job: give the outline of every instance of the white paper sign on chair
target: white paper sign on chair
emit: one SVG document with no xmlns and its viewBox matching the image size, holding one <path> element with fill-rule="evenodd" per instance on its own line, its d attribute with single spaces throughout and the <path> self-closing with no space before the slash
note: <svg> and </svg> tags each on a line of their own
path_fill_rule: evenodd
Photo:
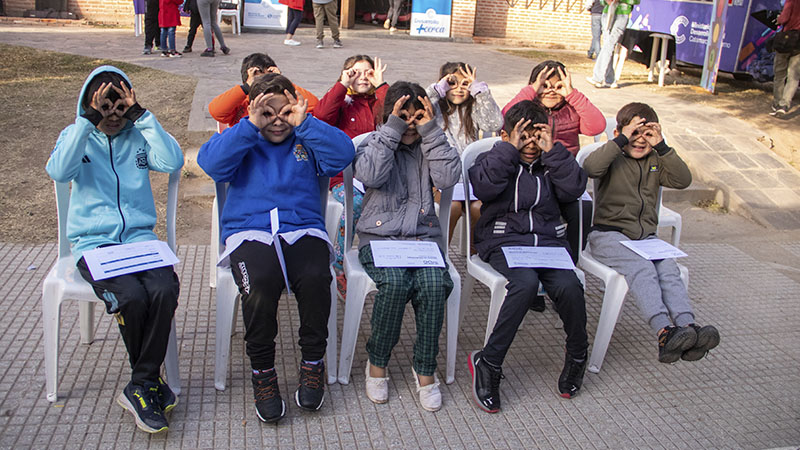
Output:
<svg viewBox="0 0 800 450">
<path fill-rule="evenodd" d="M 620 241 L 620 243 L 634 252 L 643 258 L 649 260 L 660 260 L 672 258 L 687 257 L 686 253 L 664 241 L 659 239 L 646 239 L 634 241 Z"/>
<path fill-rule="evenodd" d="M 501 247 L 504 254 L 509 268 L 544 268 L 574 270 L 575 267 L 567 250 L 563 247 L 544 247 L 522 246 Z"/>
<path fill-rule="evenodd" d="M 97 248 L 83 253 L 85 261 L 95 281 L 109 278 L 177 264 L 179 260 L 166 243 L 158 240 L 145 241 Z"/>
<path fill-rule="evenodd" d="M 435 242 L 427 241 L 384 240 L 370 242 L 375 267 L 445 267 L 443 258 L 438 246 Z"/>
</svg>

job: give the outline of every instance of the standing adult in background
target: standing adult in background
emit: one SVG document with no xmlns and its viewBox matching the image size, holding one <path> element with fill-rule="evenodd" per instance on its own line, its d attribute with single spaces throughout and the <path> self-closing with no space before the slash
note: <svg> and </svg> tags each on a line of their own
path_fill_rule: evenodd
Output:
<svg viewBox="0 0 800 450">
<path fill-rule="evenodd" d="M 774 59 L 774 78 L 772 111 L 770 115 L 781 117 L 789 112 L 791 102 L 797 89 L 800 78 L 800 47 L 796 44 L 794 49 L 784 52 L 776 51 Z M 782 26 L 784 31 L 800 33 L 800 5 L 797 0 L 786 0 L 784 7 L 777 20 L 778 24 Z"/>
<path fill-rule="evenodd" d="M 295 46 L 301 45 L 301 42 L 293 39 L 294 34 L 301 21 L 304 3 L 304 0 L 279 0 L 279 3 L 286 5 L 288 14 L 286 30 L 286 38 L 284 41 L 284 45 Z"/>
<path fill-rule="evenodd" d="M 211 57 L 215 56 L 215 49 L 212 34 L 216 37 L 220 45 L 221 52 L 226 55 L 230 53 L 230 49 L 225 45 L 221 30 L 217 22 L 217 16 L 220 4 L 220 0 L 197 0 L 197 5 L 201 17 L 203 28 L 206 48 L 200 55 L 206 57 Z"/>
<path fill-rule="evenodd" d="M 588 58 L 593 59 L 595 55 L 599 54 L 601 47 L 602 23 L 602 15 L 605 4 L 602 0 L 587 0 L 585 4 L 585 9 L 591 13 L 591 23 L 592 41 L 587 53 Z"/>
<path fill-rule="evenodd" d="M 146 6 L 144 19 L 145 25 L 145 41 L 142 54 L 147 55 L 151 54 L 152 52 L 154 41 L 157 47 L 160 47 L 160 29 L 158 20 L 159 10 L 159 0 L 146 0 Z"/>
<path fill-rule="evenodd" d="M 399 16 L 399 11 L 401 6 L 402 0 L 389 0 L 389 5 L 387 13 L 387 18 L 384 24 L 384 29 L 389 29 L 390 33 L 394 33 L 397 29 L 396 30 L 396 26 Z"/>
<path fill-rule="evenodd" d="M 614 67 L 612 63 L 614 50 L 616 45 L 620 40 L 627 26 L 628 21 L 634 5 L 640 4 L 640 0 L 605 0 L 607 4 L 604 8 L 601 18 L 604 36 L 601 48 L 596 60 L 592 76 L 587 77 L 587 81 L 594 86 L 599 88 L 606 87 L 616 87 Z"/>
<path fill-rule="evenodd" d="M 315 20 L 316 34 L 316 48 L 324 48 L 324 21 L 326 16 L 331 30 L 331 36 L 334 42 L 333 45 L 334 48 L 341 48 L 342 46 L 339 33 L 337 12 L 338 6 L 337 0 L 312 0 L 313 10 Z"/>
</svg>

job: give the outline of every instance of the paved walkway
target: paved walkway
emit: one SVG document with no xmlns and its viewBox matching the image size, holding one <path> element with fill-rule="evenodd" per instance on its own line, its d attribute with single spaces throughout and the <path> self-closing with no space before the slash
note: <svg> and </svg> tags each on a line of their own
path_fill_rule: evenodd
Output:
<svg viewBox="0 0 800 450">
<path fill-rule="evenodd" d="M 0 448 L 349 448 L 709 448 L 770 448 L 800 445 L 800 334 L 795 319 L 800 316 L 800 242 L 777 239 L 766 233 L 757 245 L 761 255 L 788 255 L 781 269 L 730 244 L 696 242 L 682 245 L 690 256 L 683 261 L 691 271 L 690 293 L 700 322 L 718 325 L 724 336 L 721 346 L 700 363 L 659 364 L 656 359 L 656 342 L 631 305 L 624 308 L 601 373 L 587 374 L 581 395 L 569 401 L 557 397 L 555 381 L 563 363 L 563 332 L 555 328 L 556 316 L 551 307 L 543 314 L 529 314 L 508 356 L 502 388 L 503 412 L 486 415 L 472 405 L 465 353 L 481 346 L 490 293 L 478 286 L 461 325 L 455 384 L 443 386 L 444 408 L 433 415 L 418 408 L 410 368 L 414 329 L 410 310 L 390 367 L 391 393 L 388 405 L 374 405 L 363 396 L 365 351 L 371 308 L 368 304 L 363 315 L 350 385 L 330 385 L 324 407 L 314 415 L 289 404 L 287 418 L 277 426 L 261 425 L 255 417 L 240 322 L 233 340 L 228 390 L 217 393 L 213 384 L 215 306 L 207 276 L 208 246 L 178 246 L 181 304 L 176 314 L 184 391 L 172 415 L 170 433 L 151 437 L 136 430 L 129 416 L 113 403 L 128 373 L 124 347 L 111 320 L 98 309 L 96 341 L 91 345 L 80 345 L 76 304 L 67 302 L 62 309 L 59 401 L 52 405 L 45 399 L 40 300 L 41 282 L 56 256 L 56 245 L 0 244 L 0 417 Z M 527 78 L 531 62 L 476 45 L 375 38 L 344 34 L 345 49 L 314 50 L 308 28 L 298 34 L 305 44 L 299 48 L 284 47 L 278 34 L 250 34 L 229 38 L 234 55 L 203 60 L 196 53 L 179 60 L 140 56 L 140 40 L 129 31 L 72 28 L 0 26 L 0 41 L 126 61 L 199 77 L 191 126 L 201 129 L 211 128 L 202 108 L 216 93 L 239 81 L 238 68 L 242 56 L 251 51 L 268 51 L 288 76 L 320 96 L 338 74 L 343 57 L 359 52 L 382 55 L 389 63 L 388 79 L 433 80 L 442 61 L 462 59 L 476 64 L 501 104 L 511 98 Z M 587 92 L 606 114 L 633 98 L 652 103 L 669 126 L 673 143 L 689 159 L 696 174 L 715 173 L 696 162 L 710 155 L 729 165 L 731 159 L 753 162 L 758 168 L 726 168 L 730 171 L 772 173 L 781 187 L 748 189 L 775 201 L 778 192 L 797 190 L 786 167 L 769 154 L 750 149 L 755 130 L 708 107 L 685 104 L 633 89 L 610 91 Z M 295 389 L 298 352 L 296 341 L 297 312 L 290 300 L 280 306 L 279 359 L 277 363 L 282 391 L 287 398 Z M 589 336 L 592 341 L 600 312 L 602 282 L 589 276 L 586 293 Z M 464 275 L 464 260 L 451 250 L 457 269 Z M 576 75 L 577 88 L 588 90 Z M 401 67 L 392 61 L 412 61 Z"/>
<path fill-rule="evenodd" d="M 276 61 L 284 74 L 320 98 L 339 76 L 342 63 L 347 56 L 359 53 L 380 56 L 388 65 L 386 81 L 411 80 L 426 84 L 436 79 L 440 65 L 446 61 L 463 60 L 477 66 L 479 78 L 488 82 L 498 103 L 503 106 L 527 81 L 533 61 L 500 53 L 491 46 L 410 39 L 402 35 L 379 38 L 373 28 L 360 31 L 343 31 L 344 49 L 314 49 L 313 28 L 299 28 L 298 38 L 305 42 L 300 48 L 282 45 L 283 34 L 247 33 L 237 36 L 225 33 L 226 42 L 233 50 L 232 55 L 201 59 L 197 51 L 178 60 L 141 55 L 143 38 L 135 38 L 131 30 L 46 26 L 24 26 L 0 24 L 0 42 L 22 45 L 88 56 L 115 59 L 198 78 L 198 82 L 192 107 L 189 126 L 191 130 L 216 130 L 215 124 L 207 111 L 208 102 L 231 85 L 241 83 L 240 64 L 244 56 L 255 51 L 265 51 Z M 763 133 L 746 123 L 712 107 L 682 100 L 638 87 L 629 87 L 617 90 L 595 89 L 587 84 L 582 73 L 576 73 L 573 82 L 608 116 L 614 116 L 621 106 L 632 101 L 645 101 L 655 108 L 664 124 L 669 143 L 677 148 L 690 166 L 697 180 L 716 191 L 719 203 L 766 226 L 781 229 L 800 229 L 800 174 L 757 140 Z M 202 50 L 202 36 L 197 37 L 195 51 Z M 185 43 L 185 33 L 178 33 L 178 45 Z"/>
</svg>

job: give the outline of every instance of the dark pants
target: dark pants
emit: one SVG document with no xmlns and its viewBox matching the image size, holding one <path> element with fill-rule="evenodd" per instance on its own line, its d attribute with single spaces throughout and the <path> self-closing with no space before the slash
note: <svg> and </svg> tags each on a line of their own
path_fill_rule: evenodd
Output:
<svg viewBox="0 0 800 450">
<path fill-rule="evenodd" d="M 302 10 L 298 10 L 290 8 L 288 8 L 288 18 L 287 22 L 286 33 L 293 35 L 299 25 L 302 18 L 303 12 Z"/>
<path fill-rule="evenodd" d="M 201 17 L 197 8 L 191 9 L 190 22 L 190 26 L 189 31 L 187 37 L 187 42 L 185 46 L 186 47 L 191 49 L 198 29 L 201 24 L 202 26 L 202 21 Z"/>
<path fill-rule="evenodd" d="M 154 44 L 159 45 L 160 28 L 158 23 L 159 5 L 159 0 L 146 0 L 146 8 L 144 17 L 145 27 L 145 39 L 144 46 L 147 47 L 152 48 Z"/>
<path fill-rule="evenodd" d="M 567 240 L 569 245 L 569 249 L 573 262 L 577 264 L 579 253 L 579 244 L 580 230 L 579 226 L 580 222 L 579 209 L 580 202 L 577 200 L 571 202 L 559 204 L 562 218 L 567 222 Z M 583 238 L 581 250 L 585 248 L 589 231 L 590 232 L 592 217 L 592 201 L 583 201 Z"/>
<path fill-rule="evenodd" d="M 123 340 L 127 349 L 132 370 L 131 379 L 132 384 L 158 383 L 161 365 L 165 357 L 173 316 L 178 304 L 180 285 L 178 278 L 172 267 L 164 267 L 98 281 L 94 280 L 83 258 L 77 264 L 81 276 L 92 285 L 96 295 L 104 302 L 108 313 L 115 314 Z"/>
<path fill-rule="evenodd" d="M 501 366 L 508 350 L 529 307 L 530 299 L 536 296 L 540 280 L 551 299 L 564 325 L 567 353 L 574 358 L 584 358 L 588 347 L 588 339 L 586 331 L 586 314 L 583 288 L 575 273 L 570 270 L 553 269 L 509 268 L 503 252 L 499 249 L 491 253 L 489 260 L 490 265 L 508 279 L 506 298 L 500 309 L 497 320 L 491 335 L 483 351 L 483 358 L 491 364 Z"/>
<path fill-rule="evenodd" d="M 231 269 L 241 296 L 245 331 L 246 351 L 253 369 L 266 370 L 274 367 L 275 353 L 275 340 L 278 330 L 277 317 L 279 299 L 286 285 L 274 245 L 268 246 L 258 241 L 246 241 L 230 254 Z M 281 244 L 291 289 L 297 300 L 300 319 L 299 337 L 302 359 L 308 361 L 322 360 L 326 349 L 328 333 L 327 326 L 330 310 L 331 293 L 330 252 L 327 243 L 319 238 L 304 236 L 290 246 L 282 239 Z"/>
</svg>

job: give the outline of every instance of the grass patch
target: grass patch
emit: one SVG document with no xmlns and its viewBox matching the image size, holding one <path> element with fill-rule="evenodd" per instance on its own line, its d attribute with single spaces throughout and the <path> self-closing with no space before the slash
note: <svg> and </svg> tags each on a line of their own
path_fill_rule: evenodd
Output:
<svg viewBox="0 0 800 450">
<path fill-rule="evenodd" d="M 171 74 L 122 62 L 90 58 L 17 46 L 0 44 L 0 51 L 4 56 L 4 62 L 0 67 L 0 129 L 5 130 L 0 135 L 0 146 L 4 152 L 5 175 L 0 182 L 0 242 L 21 242 L 30 243 L 51 242 L 57 240 L 57 221 L 52 181 L 43 169 L 61 130 L 75 121 L 78 96 L 85 79 L 95 67 L 109 63 L 125 71 L 130 78 L 140 104 L 154 113 L 164 128 L 176 138 L 183 148 L 201 145 L 211 133 L 193 133 L 187 131 L 189 112 L 196 82 L 193 78 Z M 167 176 L 155 173 L 152 177 L 160 218 L 164 210 L 161 200 L 165 197 Z"/>
</svg>

